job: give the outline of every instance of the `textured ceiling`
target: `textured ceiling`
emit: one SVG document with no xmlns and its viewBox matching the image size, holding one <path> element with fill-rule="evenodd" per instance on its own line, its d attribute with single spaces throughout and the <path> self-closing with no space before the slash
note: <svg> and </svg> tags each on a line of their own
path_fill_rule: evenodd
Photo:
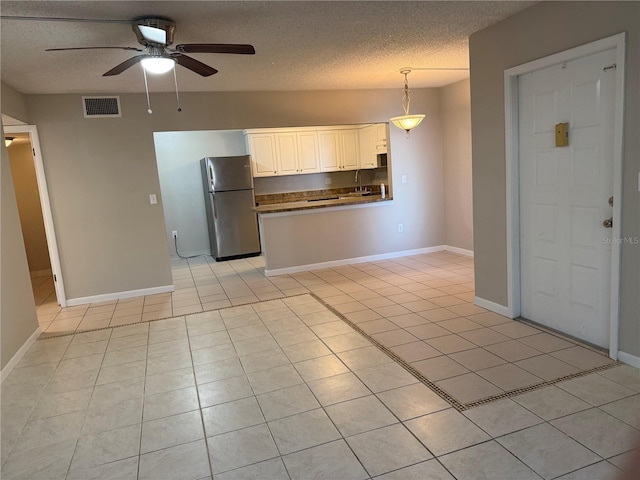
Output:
<svg viewBox="0 0 640 480">
<path fill-rule="evenodd" d="M 142 15 L 158 15 L 172 18 L 177 26 L 174 43 L 248 43 L 255 46 L 256 56 L 209 54 L 190 54 L 195 58 L 218 69 L 219 74 L 203 78 L 181 67 L 177 67 L 179 91 L 231 91 L 402 88 L 403 78 L 398 69 L 405 66 L 443 68 L 468 67 L 468 36 L 536 2 L 450 1 L 339 1 L 335 2 L 315 1 L 155 1 L 9 1 L 1 0 L 0 13 L 4 16 L 35 16 L 130 20 Z M 1 22 L 1 79 L 23 93 L 120 93 L 144 91 L 144 82 L 140 66 L 136 65 L 118 76 L 102 77 L 103 73 L 137 53 L 123 50 L 104 50 L 45 52 L 46 48 L 93 46 L 139 46 L 130 25 L 115 23 L 79 23 L 44 21 L 21 21 L 3 18 Z M 439 87 L 468 77 L 468 71 L 414 71 L 409 76 L 410 87 Z M 150 91 L 174 91 L 173 74 L 149 77 Z"/>
</svg>

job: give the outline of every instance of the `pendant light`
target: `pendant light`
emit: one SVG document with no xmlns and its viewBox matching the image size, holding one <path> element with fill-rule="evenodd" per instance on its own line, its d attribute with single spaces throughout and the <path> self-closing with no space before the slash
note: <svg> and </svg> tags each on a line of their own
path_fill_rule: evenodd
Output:
<svg viewBox="0 0 640 480">
<path fill-rule="evenodd" d="M 404 115 L 393 117 L 389 119 L 394 125 L 406 131 L 407 138 L 410 138 L 410 130 L 418 125 L 424 119 L 425 115 L 423 114 L 415 114 L 413 115 L 409 114 L 410 102 L 410 91 L 408 85 L 407 75 L 411 72 L 411 68 L 405 68 L 399 71 L 404 75 L 404 87 L 402 105 L 404 111 Z"/>
<path fill-rule="evenodd" d="M 5 137 L 5 147 L 9 147 L 12 143 L 14 141 L 14 137 Z"/>
</svg>

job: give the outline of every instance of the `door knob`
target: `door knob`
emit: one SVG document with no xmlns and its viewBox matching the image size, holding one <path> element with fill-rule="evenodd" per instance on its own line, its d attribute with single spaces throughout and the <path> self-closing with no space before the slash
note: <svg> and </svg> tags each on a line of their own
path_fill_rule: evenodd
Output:
<svg viewBox="0 0 640 480">
<path fill-rule="evenodd" d="M 605 219 L 602 223 L 605 228 L 612 228 L 613 224 L 613 219 L 612 217 L 608 219 Z"/>
</svg>

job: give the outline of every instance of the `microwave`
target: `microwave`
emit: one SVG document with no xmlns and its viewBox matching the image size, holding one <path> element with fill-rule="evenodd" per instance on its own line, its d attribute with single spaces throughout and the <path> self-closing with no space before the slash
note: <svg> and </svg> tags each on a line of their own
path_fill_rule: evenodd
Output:
<svg viewBox="0 0 640 480">
<path fill-rule="evenodd" d="M 379 167 L 387 167 L 387 153 L 379 153 L 376 155 L 376 159 L 377 163 L 376 165 L 379 169 Z"/>
</svg>

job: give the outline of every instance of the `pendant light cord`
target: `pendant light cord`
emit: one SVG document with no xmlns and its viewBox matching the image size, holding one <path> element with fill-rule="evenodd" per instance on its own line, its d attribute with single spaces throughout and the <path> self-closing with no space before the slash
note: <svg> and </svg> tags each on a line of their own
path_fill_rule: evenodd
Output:
<svg viewBox="0 0 640 480">
<path fill-rule="evenodd" d="M 173 71 L 175 88 L 176 93 L 177 105 L 177 111 L 179 112 L 183 111 L 182 110 L 180 103 L 179 95 L 178 90 L 177 78 L 176 69 L 174 65 Z"/>
<path fill-rule="evenodd" d="M 147 78 L 146 70 L 142 67 L 145 85 L 145 89 L 147 102 L 148 106 L 148 110 L 147 110 L 149 114 L 152 114 L 152 110 L 150 104 L 149 92 Z"/>
<path fill-rule="evenodd" d="M 408 77 L 407 79 L 408 72 L 404 73 L 405 80 L 403 97 L 402 104 L 404 111 L 405 115 L 409 115 L 410 105 L 410 91 L 408 85 Z"/>
</svg>

